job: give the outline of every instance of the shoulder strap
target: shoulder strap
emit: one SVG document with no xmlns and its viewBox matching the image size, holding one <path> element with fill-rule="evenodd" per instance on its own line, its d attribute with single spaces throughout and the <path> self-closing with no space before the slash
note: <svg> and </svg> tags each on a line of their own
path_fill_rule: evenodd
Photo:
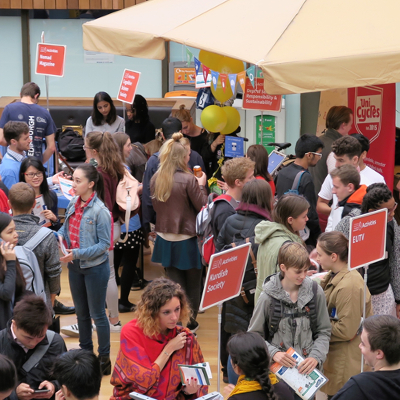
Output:
<svg viewBox="0 0 400 400">
<path fill-rule="evenodd" d="M 25 363 L 23 364 L 22 369 L 27 373 L 34 367 L 36 366 L 46 353 L 50 346 L 52 342 L 55 335 L 55 331 L 47 330 L 46 335 L 48 342 L 48 344 L 41 346 L 39 346 Z"/>
<path fill-rule="evenodd" d="M 317 332 L 317 301 L 318 283 L 314 281 L 312 281 L 312 286 L 313 296 L 311 300 L 307 305 L 310 319 L 310 324 L 312 332 L 313 338 L 313 340 L 315 340 Z"/>
<path fill-rule="evenodd" d="M 292 186 L 291 190 L 296 190 L 298 191 L 300 184 L 301 178 L 306 171 L 301 171 L 297 173 Z"/>
<path fill-rule="evenodd" d="M 221 194 L 223 195 L 220 195 L 213 200 L 214 202 L 218 201 L 223 200 L 227 202 L 235 209 L 237 208 L 237 203 L 235 199 L 231 196 L 226 194 Z"/>
<path fill-rule="evenodd" d="M 250 249 L 249 254 L 252 260 L 252 265 L 253 263 L 254 271 L 257 278 L 258 275 L 257 260 L 252 249 L 252 247 L 250 247 Z M 251 243 L 250 240 L 251 239 L 247 237 L 245 240 L 245 243 Z M 235 242 L 231 243 L 232 248 L 234 248 L 237 246 Z"/>
<path fill-rule="evenodd" d="M 273 338 L 279 327 L 279 324 L 283 316 L 282 303 L 281 301 L 274 298 L 274 297 L 270 296 L 271 299 L 269 316 L 268 323 L 268 331 L 269 337 L 266 341 L 272 341 Z"/>
<path fill-rule="evenodd" d="M 48 236 L 52 233 L 52 230 L 51 230 L 46 227 L 42 227 L 30 240 L 23 245 L 23 247 L 27 248 L 32 251 Z"/>
</svg>

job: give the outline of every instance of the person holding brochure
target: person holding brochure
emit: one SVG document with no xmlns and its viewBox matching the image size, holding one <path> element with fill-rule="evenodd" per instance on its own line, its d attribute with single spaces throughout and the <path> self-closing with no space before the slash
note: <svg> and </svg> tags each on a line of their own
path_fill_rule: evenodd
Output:
<svg viewBox="0 0 400 400">
<path fill-rule="evenodd" d="M 33 157 L 27 157 L 22 161 L 19 174 L 19 181 L 28 183 L 35 191 L 36 199 L 36 203 L 40 202 L 43 208 L 40 215 L 36 215 L 44 222 L 48 220 L 49 224 L 41 224 L 42 226 L 46 226 L 50 229 L 57 231 L 62 226 L 58 217 L 58 202 L 57 195 L 54 191 L 49 189 L 47 180 L 45 179 L 46 171 L 41 161 Z"/>
<path fill-rule="evenodd" d="M 350 378 L 344 386 L 333 398 L 333 400 L 351 400 L 355 399 L 360 400 L 393 399 L 398 398 L 400 389 L 400 321 L 393 316 L 383 315 L 375 315 L 366 319 L 363 325 L 363 330 L 361 334 L 361 342 L 359 346 L 364 357 L 364 363 L 373 368 L 373 372 L 364 372 Z"/>
<path fill-rule="evenodd" d="M 110 213 L 104 202 L 104 188 L 102 176 L 91 164 L 82 164 L 75 171 L 73 175 L 73 185 L 76 195 L 70 202 L 65 214 L 65 221 L 58 233 L 60 241 L 66 240 L 67 247 L 66 254 L 60 260 L 68 263 L 70 289 L 77 313 L 80 348 L 93 351 L 92 330 L 92 317 L 96 325 L 98 340 L 98 351 L 102 374 L 107 375 L 111 374 L 110 347 L 110 327 L 106 313 L 105 308 L 107 286 L 110 274 L 108 251 L 111 240 L 111 218 Z"/>
<path fill-rule="evenodd" d="M 321 284 L 325 293 L 332 330 L 328 355 L 324 365 L 324 372 L 329 380 L 327 384 L 323 386 L 321 390 L 328 395 L 328 400 L 333 397 L 353 375 L 361 372 L 361 355 L 358 347 L 361 342 L 359 330 L 363 315 L 364 289 L 364 280 L 357 270 L 349 271 L 347 263 L 348 257 L 348 240 L 342 233 L 334 231 L 321 234 L 317 243 L 317 261 L 323 269 L 329 271 Z M 366 299 L 366 317 L 372 315 L 371 296 L 367 288 Z"/>
<path fill-rule="evenodd" d="M 288 368 L 296 366 L 296 360 L 285 352 L 292 347 L 295 351 L 303 356 L 305 360 L 298 365 L 298 373 L 308 375 L 316 368 L 321 369 L 328 353 L 331 328 L 323 290 L 306 275 L 310 264 L 308 252 L 302 244 L 294 242 L 285 242 L 279 250 L 278 261 L 280 272 L 267 278 L 263 286 L 263 290 L 256 304 L 248 331 L 259 333 L 266 341 L 270 355 L 274 361 Z"/>
<path fill-rule="evenodd" d="M 154 280 L 145 288 L 137 307 L 135 318 L 122 328 L 120 346 L 110 383 L 114 386 L 112 400 L 130 400 L 129 393 L 134 391 L 156 399 L 195 399 L 208 393 L 208 386 L 198 386 L 196 379 L 187 382 L 182 386 L 178 364 L 189 365 L 200 363 L 204 361 L 201 350 L 196 338 L 188 328 L 184 328 L 177 323 L 180 322 L 185 326 L 189 319 L 191 313 L 186 295 L 179 284 L 165 278 L 159 278 Z"/>
</svg>

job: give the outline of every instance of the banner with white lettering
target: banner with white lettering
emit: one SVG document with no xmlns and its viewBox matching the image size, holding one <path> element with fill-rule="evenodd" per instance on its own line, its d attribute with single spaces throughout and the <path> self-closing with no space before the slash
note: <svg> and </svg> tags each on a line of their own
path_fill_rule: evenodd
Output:
<svg viewBox="0 0 400 400">
<path fill-rule="evenodd" d="M 63 77 L 64 73 L 65 60 L 66 50 L 66 45 L 56 45 L 45 43 L 37 43 L 36 65 L 35 74 L 55 76 Z"/>
<path fill-rule="evenodd" d="M 354 116 L 354 121 L 352 129 L 350 133 L 358 132 L 366 136 L 370 141 L 370 148 L 367 157 L 364 161 L 367 165 L 383 175 L 387 184 L 391 190 L 393 189 L 394 173 L 395 147 L 395 134 L 396 128 L 395 124 L 396 112 L 396 88 L 395 84 L 386 84 L 348 89 L 348 106 L 353 110 Z"/>
<path fill-rule="evenodd" d="M 120 86 L 117 97 L 117 99 L 123 102 L 127 103 L 132 104 L 135 96 L 135 94 L 140 77 L 140 72 L 133 71 L 131 70 L 125 69 L 122 78 Z"/>
</svg>

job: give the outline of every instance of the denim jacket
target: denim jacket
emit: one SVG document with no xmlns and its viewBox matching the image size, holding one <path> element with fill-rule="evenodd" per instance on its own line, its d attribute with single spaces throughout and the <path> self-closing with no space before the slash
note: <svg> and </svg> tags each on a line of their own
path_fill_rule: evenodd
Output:
<svg viewBox="0 0 400 400">
<path fill-rule="evenodd" d="M 108 251 L 111 241 L 111 219 L 110 212 L 96 194 L 84 210 L 80 226 L 80 231 L 79 238 L 80 248 L 72 250 L 73 259 L 80 259 L 80 268 L 90 268 L 102 264 L 108 257 Z M 70 202 L 67 208 L 65 216 L 65 222 L 58 232 L 59 235 L 66 239 L 66 240 L 69 249 L 71 245 L 69 235 L 69 218 L 75 211 L 75 204 L 79 197 L 75 196 Z"/>
</svg>

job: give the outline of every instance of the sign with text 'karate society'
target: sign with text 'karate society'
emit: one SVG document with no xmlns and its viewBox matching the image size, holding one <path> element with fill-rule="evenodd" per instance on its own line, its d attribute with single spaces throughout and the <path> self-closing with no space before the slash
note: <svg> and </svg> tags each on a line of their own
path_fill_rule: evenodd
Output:
<svg viewBox="0 0 400 400">
<path fill-rule="evenodd" d="M 200 305 L 200 309 L 204 310 L 230 299 L 238 296 L 241 290 L 244 275 L 250 249 L 251 243 L 246 244 L 212 255 L 210 261 L 208 271 Z"/>
<path fill-rule="evenodd" d="M 38 43 L 37 46 L 36 69 L 35 73 L 38 74 L 63 77 L 64 73 L 65 60 L 66 50 L 66 45 L 54 45 L 46 43 Z"/>
<path fill-rule="evenodd" d="M 386 243 L 387 221 L 387 209 L 383 209 L 355 217 L 350 219 L 349 250 L 349 257 L 348 266 L 349 270 L 357 269 L 366 265 L 386 258 Z"/>
<path fill-rule="evenodd" d="M 119 100 L 126 103 L 132 104 L 135 96 L 135 94 L 140 77 L 140 72 L 133 71 L 125 69 L 122 78 L 117 98 Z"/>
</svg>

